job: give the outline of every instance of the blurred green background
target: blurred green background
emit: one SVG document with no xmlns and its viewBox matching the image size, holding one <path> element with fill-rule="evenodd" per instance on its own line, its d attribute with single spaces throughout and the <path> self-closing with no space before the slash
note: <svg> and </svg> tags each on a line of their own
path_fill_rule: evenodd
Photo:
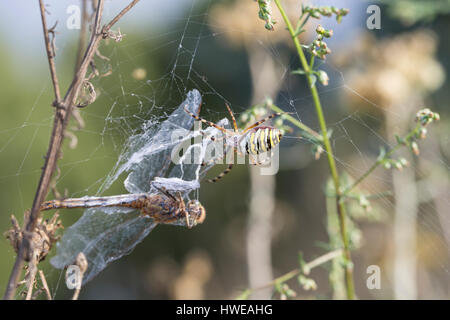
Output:
<svg viewBox="0 0 450 320">
<path fill-rule="evenodd" d="M 319 88 L 327 122 L 333 130 L 332 140 L 340 170 L 356 178 L 376 159 L 380 146 L 394 145 L 394 134 L 402 135 L 413 125 L 414 113 L 425 105 L 440 113 L 441 121 L 430 129 L 428 138 L 420 143 L 421 155 L 410 159 L 411 169 L 392 175 L 393 171 L 378 169 L 364 186 L 369 194 L 394 189 L 395 196 L 371 202 L 374 209 L 367 215 L 357 205 L 350 208 L 355 227 L 353 235 L 356 248 L 353 253 L 357 296 L 365 299 L 392 298 L 446 299 L 450 297 L 448 242 L 450 238 L 449 121 L 449 46 L 447 33 L 450 29 L 447 1 L 426 1 L 436 10 L 424 15 L 417 1 L 400 1 L 418 9 L 412 11 L 381 3 L 381 30 L 369 30 L 366 25 L 368 1 L 309 1 L 313 4 L 350 8 L 350 13 L 339 26 L 333 19 L 322 19 L 320 23 L 335 31 L 329 45 L 333 52 L 320 67 L 328 72 L 330 84 Z M 289 73 L 300 65 L 280 18 L 273 33 L 265 30 L 255 1 L 187 1 L 142 1 L 117 24 L 125 38 L 119 43 L 109 40 L 101 45 L 100 52 L 110 60 L 95 58 L 100 74 L 112 70 L 112 75 L 92 80 L 98 96 L 96 102 L 79 111 L 85 127 L 79 129 L 73 119 L 69 127 L 73 137 L 65 140 L 55 187 L 63 196 L 78 197 L 95 194 L 106 176 L 117 161 L 127 137 L 152 116 L 163 116 L 175 109 L 190 89 L 197 88 L 203 95 L 202 115 L 215 122 L 226 115 L 224 103 L 228 102 L 238 116 L 253 104 L 272 98 L 277 105 L 314 129 L 318 127 L 311 98 L 304 78 Z M 135 299 L 211 299 L 234 298 L 244 289 L 297 268 L 299 251 L 307 262 L 330 250 L 330 223 L 324 193 L 329 172 L 324 156 L 315 162 L 311 144 L 295 131 L 288 134 L 281 145 L 279 173 L 272 178 L 259 178 L 249 174 L 249 166 L 238 166 L 221 182 L 201 187 L 200 199 L 207 211 L 206 223 L 193 229 L 159 226 L 129 255 L 112 264 L 82 289 L 80 299 L 120 298 Z M 53 112 L 53 98 L 37 3 L 22 2 L 0 4 L 2 18 L 0 35 L 3 45 L 0 54 L 0 199 L 2 206 L 0 230 L 5 231 L 10 227 L 10 214 L 22 221 L 25 210 L 31 207 L 51 132 Z M 58 19 L 56 39 L 58 76 L 64 93 L 73 74 L 79 30 L 66 28 L 67 7 L 81 4 L 77 1 L 46 1 L 50 26 Z M 313 270 L 310 277 L 317 282 L 317 291 L 305 291 L 293 279 L 289 284 L 301 299 L 339 298 L 339 288 L 329 282 L 330 264 Z M 3 237 L 0 243 L 0 289 L 3 293 L 16 255 L 8 241 Z M 70 297 L 70 291 L 65 288 L 63 272 L 52 268 L 47 259 L 42 264 L 52 292 L 59 299 Z M 266 187 L 273 200 L 273 209 L 265 216 L 251 211 L 252 190 Z M 380 290 L 369 290 L 366 285 L 369 265 L 380 265 L 382 278 Z M 129 1 L 105 1 L 105 22 Z M 83 210 L 61 210 L 62 223 L 67 227 L 79 218 Z M 268 250 L 271 257 L 267 265 L 252 263 L 250 259 L 267 259 L 258 256 L 258 244 L 250 241 L 261 236 L 262 253 Z M 403 223 L 395 218 L 404 197 L 413 206 Z M 299 16 L 301 1 L 284 1 L 292 17 Z M 310 43 L 317 21 L 312 21 L 301 41 Z M 111 195 L 126 192 L 119 180 L 107 193 Z M 416 191 L 412 194 L 400 192 L 411 184 Z M 256 297 L 267 298 L 273 296 L 269 290 Z M 217 166 L 208 175 L 213 176 L 224 168 Z"/>
</svg>

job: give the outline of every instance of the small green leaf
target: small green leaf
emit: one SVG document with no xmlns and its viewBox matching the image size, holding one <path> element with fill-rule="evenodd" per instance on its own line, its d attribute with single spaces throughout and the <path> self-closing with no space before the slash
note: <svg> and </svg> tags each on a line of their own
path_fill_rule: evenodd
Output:
<svg viewBox="0 0 450 320">
<path fill-rule="evenodd" d="M 330 127 L 327 131 L 327 137 L 330 139 L 333 133 L 333 129 L 331 128 Z"/>
<path fill-rule="evenodd" d="M 251 293 L 251 290 L 249 289 L 244 290 L 237 298 L 236 296 L 236 300 L 248 300 Z"/>
<path fill-rule="evenodd" d="M 315 290 L 317 289 L 317 285 L 315 281 L 314 280 L 303 276 L 304 275 L 299 275 L 297 278 L 298 283 L 302 286 L 303 289 L 307 291 L 310 290 Z"/>
<path fill-rule="evenodd" d="M 276 282 L 274 286 L 275 290 L 279 293 L 282 293 L 283 291 L 282 287 L 282 283 L 280 283 Z"/>
<path fill-rule="evenodd" d="M 311 88 L 314 87 L 317 80 L 317 79 L 316 75 L 312 74 L 309 74 L 308 76 L 310 80 L 311 84 Z"/>
<path fill-rule="evenodd" d="M 299 28 L 301 29 L 297 29 L 294 34 L 294 37 L 296 37 L 300 35 L 302 33 L 306 31 L 306 30 Z"/>
<path fill-rule="evenodd" d="M 380 151 L 378 157 L 378 161 L 380 161 L 384 160 L 386 153 L 386 151 L 384 147 L 380 146 Z"/>
<path fill-rule="evenodd" d="M 303 253 L 301 252 L 299 252 L 298 255 L 298 261 L 300 269 L 304 269 L 303 268 L 306 263 L 303 257 Z"/>
<path fill-rule="evenodd" d="M 304 75 L 305 73 L 306 72 L 302 69 L 299 69 L 292 71 L 291 74 L 297 74 Z"/>
</svg>

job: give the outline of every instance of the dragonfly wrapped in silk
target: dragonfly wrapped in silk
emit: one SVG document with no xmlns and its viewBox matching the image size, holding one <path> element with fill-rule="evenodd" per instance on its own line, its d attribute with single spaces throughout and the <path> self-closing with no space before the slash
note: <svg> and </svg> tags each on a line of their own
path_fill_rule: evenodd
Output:
<svg viewBox="0 0 450 320">
<path fill-rule="evenodd" d="M 121 154 L 117 163 L 105 180 L 96 196 L 47 201 L 42 204 L 41 210 L 65 208 L 86 208 L 81 218 L 66 230 L 58 242 L 56 255 L 50 261 L 53 266 L 61 269 L 73 264 L 80 251 L 87 257 L 88 268 L 83 277 L 83 283 L 89 281 L 106 267 L 110 263 L 129 253 L 159 224 L 167 224 L 191 227 L 203 222 L 206 212 L 198 200 L 190 198 L 192 194 L 198 198 L 199 182 L 209 168 L 201 165 L 204 161 L 206 149 L 211 140 L 197 137 L 207 134 L 215 135 L 214 128 L 209 128 L 204 131 L 191 131 L 195 120 L 185 112 L 185 108 L 195 114 L 199 113 L 201 102 L 201 95 L 196 89 L 187 93 L 187 98 L 163 122 L 146 126 L 142 132 L 128 138 L 126 150 Z M 124 173 L 128 173 L 123 185 L 130 194 L 103 196 L 110 186 Z M 188 146 L 180 157 L 178 148 L 183 144 Z M 225 118 L 220 125 L 230 125 Z M 178 154 L 178 161 L 174 160 Z"/>
</svg>

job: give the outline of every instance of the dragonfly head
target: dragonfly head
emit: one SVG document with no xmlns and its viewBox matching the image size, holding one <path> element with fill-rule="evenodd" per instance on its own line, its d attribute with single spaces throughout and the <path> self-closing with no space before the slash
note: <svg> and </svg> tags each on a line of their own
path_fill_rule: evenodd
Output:
<svg viewBox="0 0 450 320">
<path fill-rule="evenodd" d="M 199 201 L 195 200 L 190 200 L 187 204 L 187 209 L 189 216 L 193 218 L 194 220 L 193 225 L 202 224 L 206 217 L 206 212 L 205 208 L 201 205 Z"/>
</svg>

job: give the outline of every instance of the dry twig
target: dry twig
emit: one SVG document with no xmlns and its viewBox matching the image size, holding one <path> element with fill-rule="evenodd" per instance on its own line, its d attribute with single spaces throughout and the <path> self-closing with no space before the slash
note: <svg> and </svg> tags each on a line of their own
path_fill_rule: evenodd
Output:
<svg viewBox="0 0 450 320">
<path fill-rule="evenodd" d="M 78 282 L 79 282 L 79 286 L 75 289 L 74 296 L 73 294 L 72 300 L 76 300 L 78 299 L 81 288 L 81 284 L 83 280 L 84 273 L 86 272 L 88 267 L 88 263 L 86 258 L 84 254 L 81 252 L 80 252 L 77 257 L 76 260 L 76 264 L 79 268 L 80 272 Z"/>
<path fill-rule="evenodd" d="M 52 297 L 47 283 L 46 279 L 42 270 L 39 270 L 39 273 L 43 287 L 44 290 L 46 294 L 48 300 L 52 300 Z"/>
<path fill-rule="evenodd" d="M 39 218 L 35 230 L 31 233 L 21 228 L 17 220 L 14 216 L 11 216 L 12 227 L 5 233 L 5 237 L 9 240 L 16 252 L 18 252 L 24 240 L 28 241 L 31 249 L 28 251 L 28 255 L 24 259 L 28 262 L 28 266 L 23 283 L 25 283 L 27 288 L 26 301 L 31 299 L 35 282 L 35 278 L 38 270 L 37 266 L 40 261 L 44 260 L 50 251 L 53 245 L 59 238 L 56 234 L 58 230 L 62 228 L 61 221 L 58 220 L 59 214 L 55 213 L 53 217 L 48 221 L 42 221 L 41 217 Z M 24 222 L 29 218 L 29 211 L 26 211 L 24 217 Z"/>
<path fill-rule="evenodd" d="M 96 9 L 94 22 L 90 39 L 78 69 L 63 99 L 61 100 L 58 78 L 57 77 L 54 56 L 47 26 L 45 15 L 45 8 L 42 0 L 39 0 L 43 30 L 50 70 L 55 96 L 55 114 L 52 133 L 44 165 L 34 199 L 29 219 L 26 222 L 25 232 L 29 232 L 35 229 L 39 215 L 39 209 L 48 192 L 52 176 L 55 169 L 63 138 L 63 134 L 67 126 L 68 121 L 86 78 L 86 74 L 89 66 L 99 46 L 100 40 L 108 37 L 111 27 L 140 0 L 134 0 L 106 25 L 102 29 L 100 26 L 103 10 L 104 0 L 99 0 Z M 17 285 L 23 266 L 25 258 L 30 250 L 30 243 L 26 238 L 20 245 L 14 266 L 12 270 L 5 294 L 3 299 L 12 299 L 15 294 Z"/>
</svg>

